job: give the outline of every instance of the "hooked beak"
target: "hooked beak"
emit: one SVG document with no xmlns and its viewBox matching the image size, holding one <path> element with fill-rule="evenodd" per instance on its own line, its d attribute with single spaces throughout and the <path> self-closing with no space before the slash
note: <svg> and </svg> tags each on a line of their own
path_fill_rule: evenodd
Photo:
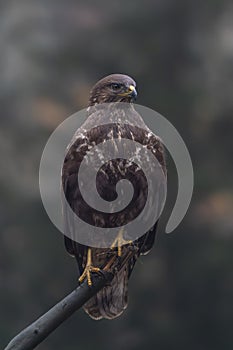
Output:
<svg viewBox="0 0 233 350">
<path fill-rule="evenodd" d="M 135 100 L 137 97 L 137 92 L 135 86 L 131 85 L 129 87 L 130 93 L 129 91 L 129 95 L 131 95 L 131 97 Z"/>
<path fill-rule="evenodd" d="M 129 96 L 131 97 L 131 98 L 135 100 L 137 97 L 137 92 L 135 86 L 131 85 L 130 85 L 128 89 L 129 90 L 124 93 L 121 93 L 118 95 L 122 96 L 126 96 L 124 97 Z"/>
</svg>

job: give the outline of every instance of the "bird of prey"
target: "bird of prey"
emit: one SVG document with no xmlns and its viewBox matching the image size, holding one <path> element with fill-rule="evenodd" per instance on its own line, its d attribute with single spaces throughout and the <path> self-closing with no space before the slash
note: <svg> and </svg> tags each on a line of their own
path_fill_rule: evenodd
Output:
<svg viewBox="0 0 233 350">
<path fill-rule="evenodd" d="M 116 222 L 112 213 L 92 212 L 89 206 L 83 200 L 78 183 L 78 171 L 83 158 L 94 146 L 107 140 L 125 138 L 138 142 L 146 147 L 154 154 L 166 179 L 166 168 L 163 147 L 160 140 L 146 125 L 134 108 L 133 101 L 137 98 L 136 83 L 132 78 L 123 74 L 111 74 L 98 81 L 91 89 L 86 121 L 76 132 L 68 148 L 64 161 L 62 172 L 62 186 L 66 200 L 75 214 L 85 220 L 89 220 L 91 224 L 101 227 L 113 227 Z M 97 180 L 100 194 L 106 200 L 110 201 L 115 199 L 115 193 L 114 189 L 118 181 L 123 178 L 127 178 L 132 182 L 134 189 L 134 198 L 127 207 L 126 214 L 120 215 L 118 219 L 119 233 L 111 246 L 106 248 L 85 246 L 71 239 L 72 221 L 64 206 L 63 210 L 65 230 L 65 246 L 68 252 L 77 259 L 80 276 L 79 280 L 80 284 L 87 278 L 88 286 L 92 286 L 92 274 L 97 273 L 102 269 L 108 268 L 114 272 L 113 280 L 88 301 L 84 306 L 84 310 L 88 313 L 90 317 L 97 320 L 103 318 L 112 319 L 120 315 L 127 306 L 128 298 L 128 281 L 138 256 L 148 254 L 154 243 L 158 219 L 148 231 L 133 241 L 124 239 L 124 231 L 121 227 L 127 218 L 136 216 L 143 206 L 146 195 L 146 180 L 134 163 L 129 164 L 126 159 L 115 159 L 102 168 Z M 127 105 L 128 111 L 126 119 L 123 124 L 120 116 L 118 122 L 112 122 L 110 117 L 105 115 L 107 110 L 101 108 L 97 111 L 97 106 L 119 102 Z"/>
</svg>

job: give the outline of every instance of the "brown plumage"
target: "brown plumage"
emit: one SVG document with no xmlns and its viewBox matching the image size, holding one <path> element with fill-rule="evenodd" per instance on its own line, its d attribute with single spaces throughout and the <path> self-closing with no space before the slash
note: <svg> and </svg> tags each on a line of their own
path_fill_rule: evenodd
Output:
<svg viewBox="0 0 233 350">
<path fill-rule="evenodd" d="M 116 220 L 115 214 L 103 213 L 89 207 L 82 198 L 77 181 L 77 176 L 82 159 L 91 148 L 105 140 L 120 138 L 126 138 L 140 143 L 146 146 L 154 154 L 161 165 L 166 174 L 163 148 L 160 141 L 144 123 L 142 119 L 134 109 L 132 102 L 136 97 L 136 82 L 128 76 L 120 74 L 113 74 L 100 80 L 91 90 L 88 111 L 88 118 L 82 126 L 76 133 L 69 146 L 64 162 L 62 173 L 62 184 L 67 201 L 75 213 L 93 225 L 97 225 L 101 227 L 114 227 Z M 113 260 L 111 267 L 115 274 L 111 284 L 105 287 L 87 302 L 84 307 L 85 311 L 94 319 L 106 318 L 111 319 L 120 315 L 127 306 L 128 296 L 128 281 L 136 261 L 140 255 L 148 253 L 154 244 L 157 222 L 150 230 L 132 243 L 122 245 L 120 257 L 118 248 L 91 248 L 92 265 L 103 269 L 109 261 Z M 97 185 L 99 192 L 104 199 L 109 201 L 114 200 L 116 183 L 123 178 L 129 179 L 134 187 L 134 195 L 133 200 L 117 219 L 119 223 L 123 225 L 125 221 L 138 215 L 144 204 L 147 194 L 147 184 L 142 172 L 133 163 L 129 163 L 124 159 L 114 159 L 111 164 L 107 163 L 98 176 Z M 68 252 L 76 258 L 81 276 L 86 268 L 88 247 L 78 243 L 67 237 L 72 237 L 72 219 L 66 211 L 64 206 L 65 240 L 65 245 Z M 127 117 L 122 124 L 119 117 L 119 123 L 113 122 L 109 116 L 104 114 L 104 110 L 96 111 L 96 107 L 103 103 L 111 103 L 114 102 L 127 102 Z M 109 125 L 102 125 L 105 121 Z"/>
</svg>

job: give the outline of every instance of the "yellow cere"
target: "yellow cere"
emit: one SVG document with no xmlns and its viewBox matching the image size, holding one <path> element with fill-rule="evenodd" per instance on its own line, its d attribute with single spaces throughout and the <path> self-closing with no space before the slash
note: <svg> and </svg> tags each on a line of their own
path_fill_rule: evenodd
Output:
<svg viewBox="0 0 233 350">
<path fill-rule="evenodd" d="M 135 90 L 135 87 L 132 85 L 130 85 L 129 88 L 132 92 L 133 91 Z"/>
</svg>

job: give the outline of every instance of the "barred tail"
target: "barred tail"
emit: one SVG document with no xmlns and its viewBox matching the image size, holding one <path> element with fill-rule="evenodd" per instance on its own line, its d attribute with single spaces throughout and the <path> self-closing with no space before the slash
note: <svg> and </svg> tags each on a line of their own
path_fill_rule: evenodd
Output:
<svg viewBox="0 0 233 350">
<path fill-rule="evenodd" d="M 106 286 L 93 297 L 84 305 L 84 309 L 87 314 L 92 318 L 96 320 L 103 318 L 110 319 L 116 318 L 121 315 L 124 310 L 127 306 L 128 298 L 128 265 L 126 265 L 118 272 L 117 272 L 110 284 Z"/>
</svg>

